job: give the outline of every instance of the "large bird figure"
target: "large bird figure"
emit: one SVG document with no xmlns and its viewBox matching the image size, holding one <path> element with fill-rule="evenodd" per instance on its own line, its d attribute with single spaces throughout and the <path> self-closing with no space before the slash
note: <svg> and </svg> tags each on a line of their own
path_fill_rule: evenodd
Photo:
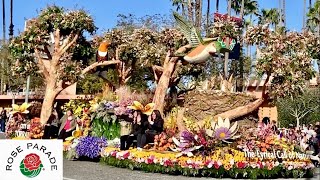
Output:
<svg viewBox="0 0 320 180">
<path fill-rule="evenodd" d="M 109 47 L 111 43 L 109 41 L 105 40 L 101 42 L 98 49 L 96 53 L 96 62 L 101 63 L 108 60 L 108 47 Z M 106 79 L 107 74 L 106 73 L 109 67 L 111 66 L 98 66 L 96 69 L 96 70 L 95 74 L 103 78 L 104 79 Z"/>
<path fill-rule="evenodd" d="M 192 50 L 187 53 L 188 54 L 183 55 L 183 59 L 186 61 L 190 63 L 202 63 L 206 61 L 209 57 L 216 54 L 216 53 L 220 53 L 221 47 L 220 43 L 216 41 L 213 41 L 216 39 L 211 38 L 204 40 L 201 36 L 199 31 L 189 22 L 181 16 L 178 14 L 174 12 L 173 14 L 178 27 L 180 30 L 184 35 L 188 41 L 192 48 Z M 176 55 L 179 56 L 181 55 Z"/>
<path fill-rule="evenodd" d="M 101 62 L 109 60 L 108 59 L 108 47 L 110 46 L 110 42 L 109 42 L 106 40 L 104 40 L 99 46 L 98 50 L 96 54 L 96 58 L 97 62 Z"/>
</svg>

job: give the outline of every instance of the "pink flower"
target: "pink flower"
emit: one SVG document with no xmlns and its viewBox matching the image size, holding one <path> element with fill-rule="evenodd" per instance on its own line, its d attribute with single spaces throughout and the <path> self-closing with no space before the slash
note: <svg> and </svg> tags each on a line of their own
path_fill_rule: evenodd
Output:
<svg viewBox="0 0 320 180">
<path fill-rule="evenodd" d="M 237 162 L 236 164 L 237 168 L 242 169 L 246 167 L 246 163 L 244 162 Z"/>
<path fill-rule="evenodd" d="M 214 162 L 214 167 L 215 169 L 219 169 L 220 167 L 220 165 L 216 162 Z"/>
<path fill-rule="evenodd" d="M 111 154 L 111 156 L 116 157 L 117 153 L 116 151 L 112 151 Z"/>
<path fill-rule="evenodd" d="M 164 162 L 164 166 L 173 166 L 172 162 L 168 159 L 167 158 Z"/>
<path fill-rule="evenodd" d="M 130 156 L 130 152 L 128 151 L 123 154 L 123 158 L 126 159 Z"/>
</svg>

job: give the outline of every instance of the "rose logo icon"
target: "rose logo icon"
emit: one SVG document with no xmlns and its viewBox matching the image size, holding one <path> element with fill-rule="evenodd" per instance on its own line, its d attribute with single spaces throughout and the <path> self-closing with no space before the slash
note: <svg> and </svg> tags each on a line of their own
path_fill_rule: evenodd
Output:
<svg viewBox="0 0 320 180">
<path fill-rule="evenodd" d="M 31 153 L 32 154 L 28 154 L 21 162 L 20 165 L 20 169 L 21 173 L 27 177 L 31 178 L 35 177 L 39 175 L 43 167 L 42 163 L 39 156 L 37 154 Z"/>
</svg>

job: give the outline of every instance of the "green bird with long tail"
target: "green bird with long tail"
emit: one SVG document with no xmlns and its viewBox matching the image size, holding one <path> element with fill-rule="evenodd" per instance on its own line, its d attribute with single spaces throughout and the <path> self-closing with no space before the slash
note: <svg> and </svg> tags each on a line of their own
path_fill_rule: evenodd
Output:
<svg viewBox="0 0 320 180">
<path fill-rule="evenodd" d="M 177 54 L 176 56 L 183 56 L 184 60 L 190 63 L 202 63 L 204 62 L 212 56 L 221 51 L 221 46 L 219 42 L 215 41 L 217 39 L 211 38 L 209 38 L 205 40 L 201 37 L 200 32 L 189 22 L 177 13 L 174 12 L 173 15 L 175 19 L 177 25 L 179 29 L 186 38 L 190 44 L 192 48 L 193 49 L 186 54 L 184 55 Z"/>
</svg>

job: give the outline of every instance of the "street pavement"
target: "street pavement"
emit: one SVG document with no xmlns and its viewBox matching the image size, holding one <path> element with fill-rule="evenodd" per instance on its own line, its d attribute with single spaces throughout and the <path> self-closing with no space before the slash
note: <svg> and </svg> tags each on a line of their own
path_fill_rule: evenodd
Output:
<svg viewBox="0 0 320 180">
<path fill-rule="evenodd" d="M 64 158 L 64 169 L 63 167 L 64 180 L 151 180 L 149 179 L 156 180 L 189 180 L 198 179 L 202 180 L 207 179 L 214 179 L 212 178 L 204 178 L 206 177 L 200 178 L 190 177 L 178 176 L 174 176 L 162 174 L 145 173 L 141 171 L 134 171 L 127 169 L 117 168 L 105 165 L 99 163 L 83 161 L 69 161 Z M 320 180 L 320 172 L 319 167 L 316 172 L 316 176 L 311 180 Z M 4 133 L 0 133 L 0 139 L 5 139 Z M 225 180 L 231 180 L 229 179 L 222 179 Z M 277 179 L 280 180 L 282 179 Z"/>
</svg>

